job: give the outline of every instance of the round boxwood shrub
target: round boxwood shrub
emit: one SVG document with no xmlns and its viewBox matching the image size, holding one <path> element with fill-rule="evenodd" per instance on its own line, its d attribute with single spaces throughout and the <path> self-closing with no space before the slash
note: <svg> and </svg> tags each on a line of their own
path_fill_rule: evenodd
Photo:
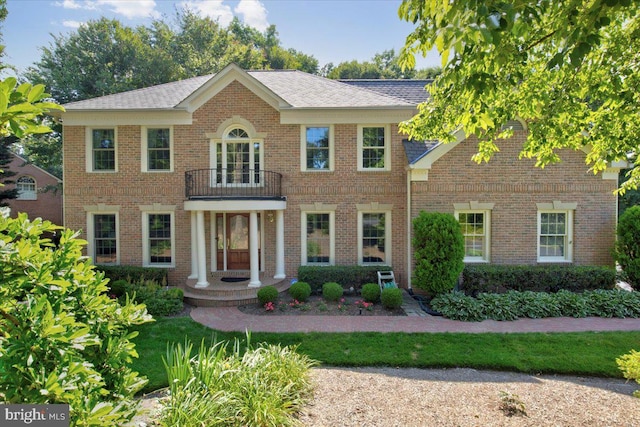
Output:
<svg viewBox="0 0 640 427">
<path fill-rule="evenodd" d="M 453 215 L 442 213 L 429 213 L 422 211 L 418 217 L 413 220 L 414 236 L 412 241 L 415 252 L 414 286 L 426 291 L 434 296 L 452 290 L 455 286 L 464 268 L 464 238 L 460 224 Z"/>
<path fill-rule="evenodd" d="M 308 283 L 299 281 L 291 285 L 288 291 L 291 297 L 296 300 L 300 302 L 306 302 L 311 294 L 311 287 Z"/>
<path fill-rule="evenodd" d="M 273 286 L 266 286 L 258 290 L 257 295 L 260 305 L 263 306 L 269 302 L 275 302 L 278 298 L 278 290 Z"/>
<path fill-rule="evenodd" d="M 616 260 L 621 267 L 623 271 L 625 278 L 634 288 L 640 286 L 640 206 L 636 205 L 625 210 L 625 212 L 620 216 L 617 228 L 616 255 Z"/>
<path fill-rule="evenodd" d="M 380 299 L 383 306 L 387 309 L 396 309 L 401 307 L 403 300 L 402 294 L 402 290 L 398 288 L 386 288 L 381 291 L 380 295 Z"/>
<path fill-rule="evenodd" d="M 379 285 L 374 283 L 368 283 L 362 286 L 361 295 L 364 301 L 374 303 L 378 302 L 380 298 L 381 293 Z"/>
<path fill-rule="evenodd" d="M 335 282 L 328 282 L 323 284 L 322 291 L 323 298 L 329 301 L 338 301 L 342 297 L 343 293 L 343 289 L 341 285 Z"/>
</svg>

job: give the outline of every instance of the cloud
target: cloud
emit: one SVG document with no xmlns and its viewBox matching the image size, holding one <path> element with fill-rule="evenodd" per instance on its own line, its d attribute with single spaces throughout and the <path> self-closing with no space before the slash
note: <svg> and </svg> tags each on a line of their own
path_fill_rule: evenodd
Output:
<svg viewBox="0 0 640 427">
<path fill-rule="evenodd" d="M 129 19 L 138 18 L 145 18 L 149 17 L 158 18 L 162 15 L 156 9 L 156 4 L 155 0 L 70 0 L 64 0 L 61 2 L 56 2 L 55 5 L 67 9 L 100 10 L 101 7 L 107 7 L 112 12 L 116 14 L 121 15 Z"/>
<path fill-rule="evenodd" d="M 181 7 L 186 8 L 196 13 L 201 16 L 205 16 L 218 21 L 222 26 L 226 26 L 230 24 L 233 18 L 233 14 L 230 6 L 223 4 L 223 0 L 186 0 L 181 3 Z"/>
<path fill-rule="evenodd" d="M 76 21 L 72 20 L 66 20 L 62 22 L 62 25 L 65 27 L 75 29 L 79 28 L 83 23 L 83 22 Z"/>
<path fill-rule="evenodd" d="M 269 25 L 267 19 L 267 11 L 262 2 L 258 0 L 241 0 L 233 11 L 242 16 L 242 19 L 245 24 L 255 28 L 260 31 L 265 31 Z"/>
</svg>

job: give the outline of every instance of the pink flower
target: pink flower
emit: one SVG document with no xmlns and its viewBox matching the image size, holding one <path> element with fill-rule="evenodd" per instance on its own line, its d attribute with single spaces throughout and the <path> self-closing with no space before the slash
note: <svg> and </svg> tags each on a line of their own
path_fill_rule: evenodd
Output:
<svg viewBox="0 0 640 427">
<path fill-rule="evenodd" d="M 273 302 L 267 302 L 264 306 L 265 310 L 268 311 L 273 311 L 275 308 Z"/>
</svg>

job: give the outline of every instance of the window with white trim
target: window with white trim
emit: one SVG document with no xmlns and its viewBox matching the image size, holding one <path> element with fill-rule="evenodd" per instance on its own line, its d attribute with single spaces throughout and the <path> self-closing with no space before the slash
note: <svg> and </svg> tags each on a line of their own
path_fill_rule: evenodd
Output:
<svg viewBox="0 0 640 427">
<path fill-rule="evenodd" d="M 34 178 L 30 176 L 20 176 L 16 181 L 16 187 L 18 191 L 17 200 L 37 200 L 37 191 L 36 182 Z"/>
<path fill-rule="evenodd" d="M 301 169 L 304 171 L 331 171 L 334 169 L 333 148 L 333 126 L 301 126 Z"/>
<path fill-rule="evenodd" d="M 538 262 L 572 262 L 572 256 L 573 210 L 542 210 L 538 212 Z"/>
<path fill-rule="evenodd" d="M 390 243 L 391 243 L 391 211 L 380 211 L 370 212 L 358 210 L 358 254 L 359 264 L 364 265 L 375 265 L 377 264 L 390 265 L 391 261 Z"/>
<path fill-rule="evenodd" d="M 117 213 L 90 213 L 88 226 L 91 240 L 91 244 L 90 248 L 92 257 L 95 264 L 110 265 L 118 264 L 119 260 L 118 253 L 118 217 Z"/>
<path fill-rule="evenodd" d="M 172 128 L 168 127 L 162 128 L 160 127 L 156 128 L 142 127 L 142 170 L 148 172 L 171 172 L 173 169 L 173 135 Z"/>
<path fill-rule="evenodd" d="M 262 139 L 252 138 L 246 130 L 241 127 L 235 126 L 226 131 L 221 140 L 215 140 L 213 147 L 213 156 L 215 160 L 215 166 L 216 172 L 215 183 L 227 185 L 254 185 L 261 184 L 263 180 L 262 173 L 263 168 Z"/>
<path fill-rule="evenodd" d="M 87 130 L 87 171 L 92 172 L 113 172 L 117 171 L 117 142 L 116 129 L 112 128 L 88 129 Z"/>
<path fill-rule="evenodd" d="M 302 212 L 302 225 L 303 229 L 302 233 L 301 250 L 302 254 L 301 265 L 333 265 L 335 258 L 335 231 L 334 227 L 335 219 L 335 213 L 332 211 L 316 211 L 312 212 Z"/>
<path fill-rule="evenodd" d="M 358 170 L 363 171 L 390 170 L 390 150 L 388 147 L 388 142 L 390 138 L 389 126 L 370 126 L 358 125 Z"/>
<path fill-rule="evenodd" d="M 464 262 L 488 262 L 490 249 L 490 210 L 476 211 L 469 210 L 465 211 L 455 211 L 455 217 L 459 220 L 464 238 L 464 250 L 465 248 Z"/>
<path fill-rule="evenodd" d="M 174 212 L 155 212 L 143 212 L 143 257 L 145 266 L 164 267 L 173 267 L 175 264 L 174 251 L 175 245 Z"/>
</svg>

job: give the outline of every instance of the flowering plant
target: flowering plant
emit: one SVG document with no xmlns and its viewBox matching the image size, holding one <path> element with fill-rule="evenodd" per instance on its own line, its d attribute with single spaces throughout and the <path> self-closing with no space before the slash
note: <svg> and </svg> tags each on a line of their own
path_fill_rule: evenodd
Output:
<svg viewBox="0 0 640 427">
<path fill-rule="evenodd" d="M 372 311 L 374 303 L 368 302 L 361 300 L 359 300 L 355 302 L 355 304 L 357 307 L 366 309 L 368 311 Z"/>
<path fill-rule="evenodd" d="M 275 307 L 273 303 L 274 302 L 266 302 L 268 303 L 264 304 L 264 307 L 266 311 L 272 311 L 276 308 Z"/>
</svg>

